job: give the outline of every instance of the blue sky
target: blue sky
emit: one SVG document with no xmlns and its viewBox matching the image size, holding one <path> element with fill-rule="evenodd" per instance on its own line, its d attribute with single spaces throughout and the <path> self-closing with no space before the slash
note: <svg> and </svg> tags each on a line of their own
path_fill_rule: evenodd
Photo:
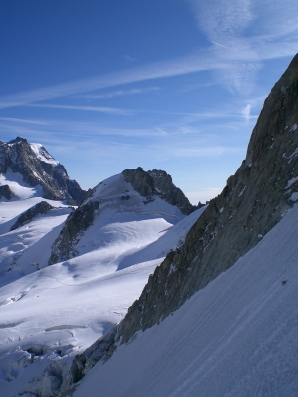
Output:
<svg viewBox="0 0 298 397">
<path fill-rule="evenodd" d="M 265 98 L 298 50 L 298 0 L 87 0 L 15 0 L 0 2 L 0 124 L 1 140 L 6 142 L 18 136 L 43 144 L 52 155 L 66 167 L 71 178 L 75 179 L 85 188 L 93 187 L 102 180 L 127 168 L 163 169 L 172 175 L 174 183 L 188 195 L 192 202 L 203 201 L 211 198 L 220 192 L 230 174 L 234 173 L 244 158 L 250 135 Z"/>
</svg>

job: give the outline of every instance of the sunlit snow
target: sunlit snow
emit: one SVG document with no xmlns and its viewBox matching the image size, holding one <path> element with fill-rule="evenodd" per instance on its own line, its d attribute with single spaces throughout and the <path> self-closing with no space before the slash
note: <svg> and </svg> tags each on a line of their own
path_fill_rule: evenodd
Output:
<svg viewBox="0 0 298 397">
<path fill-rule="evenodd" d="M 298 207 L 297 205 L 261 240 L 257 246 L 237 261 L 235 265 L 194 295 L 179 309 L 159 324 L 139 334 L 132 343 L 120 346 L 109 361 L 104 364 L 98 363 L 81 382 L 73 396 L 78 397 L 94 397 L 101 396 L 128 397 L 250 397 L 255 396 L 286 397 L 298 395 L 298 268 L 297 264 L 298 252 Z"/>
<path fill-rule="evenodd" d="M 19 214 L 43 199 L 34 190 L 32 195 L 27 192 L 23 199 L 11 201 L 4 200 L 0 202 L 0 264 L 0 390 L 6 396 L 12 396 L 33 384 L 31 380 L 40 374 L 53 360 L 69 363 L 75 355 L 85 349 L 122 319 L 128 308 L 139 295 L 149 276 L 161 262 L 169 250 L 181 245 L 188 230 L 204 210 L 203 207 L 187 217 L 175 207 L 158 198 L 153 202 L 144 205 L 144 200 L 119 174 L 105 181 L 97 187 L 92 198 L 100 201 L 100 208 L 97 212 L 92 226 L 84 232 L 76 246 L 77 255 L 66 261 L 47 267 L 51 246 L 59 234 L 68 215 L 73 210 L 62 203 L 48 200 L 55 208 L 44 215 L 39 215 L 30 222 L 13 231 L 9 230 L 18 218 Z M 130 195 L 130 200 L 122 200 L 123 191 Z M 32 188 L 22 186 L 23 190 Z"/>
</svg>

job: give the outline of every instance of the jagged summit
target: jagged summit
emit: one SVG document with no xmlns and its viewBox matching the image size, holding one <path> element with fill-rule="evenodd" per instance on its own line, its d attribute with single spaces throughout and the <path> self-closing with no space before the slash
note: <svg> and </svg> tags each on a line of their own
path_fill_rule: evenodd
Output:
<svg viewBox="0 0 298 397">
<path fill-rule="evenodd" d="M 149 200 L 154 200 L 155 196 L 161 198 L 170 204 L 178 207 L 184 215 L 188 215 L 198 207 L 192 205 L 182 191 L 173 184 L 171 176 L 162 170 L 153 169 L 146 172 L 140 166 L 136 169 L 125 169 L 122 174 L 126 182 L 129 182 L 134 188 L 138 192 Z"/>
<path fill-rule="evenodd" d="M 19 137 L 16 138 L 8 142 L 8 144 L 13 144 L 22 142 L 28 144 L 28 142 L 25 138 Z"/>
<path fill-rule="evenodd" d="M 130 196 L 125 193 L 132 192 L 134 194 L 138 193 L 141 198 L 142 203 L 146 205 L 158 199 L 166 202 L 173 206 L 177 207 L 183 215 L 188 215 L 197 209 L 198 207 L 191 204 L 180 188 L 176 187 L 172 182 L 172 178 L 166 171 L 154 169 L 153 170 L 145 171 L 140 167 L 133 169 L 125 169 L 119 174 L 117 174 L 99 183 L 95 188 L 91 189 L 86 196 L 84 203 L 95 199 L 101 202 L 109 201 L 110 199 L 120 195 L 121 200 L 128 200 Z"/>
<path fill-rule="evenodd" d="M 65 168 L 49 154 L 45 148 L 41 144 L 35 143 L 29 144 L 27 140 L 18 136 L 17 138 L 7 143 L 0 142 L 0 174 L 3 174 L 1 181 L 2 187 L 0 195 L 9 200 L 15 195 L 13 184 L 8 182 L 11 180 L 24 186 L 35 187 L 41 186 L 42 190 L 42 197 L 55 200 L 65 200 L 70 204 L 77 204 L 82 201 L 86 193 L 75 180 L 70 179 Z"/>
<path fill-rule="evenodd" d="M 156 170 L 147 172 L 140 168 L 134 169 L 129 169 L 125 170 L 121 173 L 108 178 L 101 182 L 93 189 L 89 193 L 82 205 L 71 214 L 67 220 L 64 227 L 52 248 L 52 253 L 49 262 L 50 265 L 58 262 L 67 260 L 77 255 L 80 250 L 78 247 L 84 243 L 81 240 L 85 233 L 91 233 L 92 229 L 96 230 L 102 219 L 108 218 L 112 219 L 116 217 L 138 217 L 135 219 L 145 219 L 148 217 L 156 218 L 161 217 L 168 220 L 171 224 L 175 224 L 197 208 L 191 205 L 180 189 L 173 185 L 171 177 L 164 171 L 158 171 Z M 157 179 L 157 175 L 163 176 L 164 184 Z M 157 181 L 154 178 L 150 173 L 154 174 Z"/>
</svg>

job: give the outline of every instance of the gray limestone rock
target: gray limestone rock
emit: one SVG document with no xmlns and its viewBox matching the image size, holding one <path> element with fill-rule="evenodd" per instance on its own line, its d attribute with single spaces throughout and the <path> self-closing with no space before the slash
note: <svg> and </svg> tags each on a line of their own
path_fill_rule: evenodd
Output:
<svg viewBox="0 0 298 397">
<path fill-rule="evenodd" d="M 33 219 L 39 215 L 48 213 L 51 209 L 55 208 L 49 204 L 49 203 L 45 201 L 41 201 L 41 202 L 35 205 L 27 210 L 21 214 L 15 223 L 11 228 L 11 231 L 16 229 L 33 220 Z"/>
</svg>

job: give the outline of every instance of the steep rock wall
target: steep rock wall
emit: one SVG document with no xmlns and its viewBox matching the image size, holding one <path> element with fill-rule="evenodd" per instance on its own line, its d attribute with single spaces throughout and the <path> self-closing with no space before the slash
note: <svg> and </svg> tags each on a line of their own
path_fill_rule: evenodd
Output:
<svg viewBox="0 0 298 397">
<path fill-rule="evenodd" d="M 234 175 L 229 178 L 226 186 L 221 194 L 210 202 L 209 206 L 189 231 L 183 247 L 174 253 L 170 253 L 150 278 L 140 297 L 130 308 L 119 329 L 119 335 L 123 342 L 127 342 L 136 332 L 152 326 L 178 308 L 197 291 L 205 286 L 222 272 L 234 264 L 236 260 L 257 244 L 260 240 L 285 214 L 298 198 L 298 58 L 297 54 L 285 73 L 274 87 L 265 102 L 250 140 L 246 158 Z"/>
<path fill-rule="evenodd" d="M 84 233 L 93 223 L 95 216 L 95 212 L 99 207 L 99 201 L 90 201 L 90 202 L 79 207 L 72 212 L 68 217 L 65 224 L 58 237 L 55 241 L 52 247 L 51 255 L 49 259 L 49 265 L 51 265 L 61 261 L 70 259 L 72 257 L 76 256 L 76 252 L 74 248 Z"/>
</svg>

